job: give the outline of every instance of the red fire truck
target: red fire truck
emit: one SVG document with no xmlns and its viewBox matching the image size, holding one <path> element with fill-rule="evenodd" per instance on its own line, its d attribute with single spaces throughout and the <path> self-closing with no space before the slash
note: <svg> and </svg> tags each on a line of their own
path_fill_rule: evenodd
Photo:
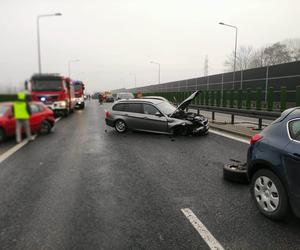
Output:
<svg viewBox="0 0 300 250">
<path fill-rule="evenodd" d="M 83 83 L 81 82 L 83 81 L 73 81 L 73 85 L 75 90 L 76 106 L 77 108 L 84 109 L 85 105 L 84 94 L 85 87 Z"/>
<path fill-rule="evenodd" d="M 62 76 L 58 74 L 36 74 L 31 77 L 29 84 L 27 88 L 30 92 L 32 96 L 32 101 L 41 101 L 46 105 L 53 110 L 56 115 L 60 115 L 67 116 L 74 110 L 76 104 L 74 87 L 70 78 Z"/>
</svg>

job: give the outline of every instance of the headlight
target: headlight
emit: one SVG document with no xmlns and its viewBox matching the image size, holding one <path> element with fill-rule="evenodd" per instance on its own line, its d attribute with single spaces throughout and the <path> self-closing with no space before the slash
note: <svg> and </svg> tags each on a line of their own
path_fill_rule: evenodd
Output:
<svg viewBox="0 0 300 250">
<path fill-rule="evenodd" d="M 63 107 L 63 108 L 67 106 L 66 101 L 59 101 L 55 103 L 58 107 Z"/>
</svg>

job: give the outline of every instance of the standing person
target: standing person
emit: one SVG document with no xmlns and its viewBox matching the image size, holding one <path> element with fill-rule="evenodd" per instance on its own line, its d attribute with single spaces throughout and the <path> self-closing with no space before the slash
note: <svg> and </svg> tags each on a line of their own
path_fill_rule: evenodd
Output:
<svg viewBox="0 0 300 250">
<path fill-rule="evenodd" d="M 102 104 L 103 102 L 103 100 L 104 98 L 102 93 L 99 93 L 98 99 L 99 97 L 99 103 Z"/>
<path fill-rule="evenodd" d="M 23 92 L 19 92 L 17 95 L 17 101 L 13 101 L 13 113 L 16 120 L 16 139 L 17 143 L 21 142 L 22 131 L 22 127 L 24 126 L 27 137 L 29 140 L 33 140 L 30 129 L 29 120 L 31 112 L 29 104 L 26 99 L 26 94 Z"/>
</svg>

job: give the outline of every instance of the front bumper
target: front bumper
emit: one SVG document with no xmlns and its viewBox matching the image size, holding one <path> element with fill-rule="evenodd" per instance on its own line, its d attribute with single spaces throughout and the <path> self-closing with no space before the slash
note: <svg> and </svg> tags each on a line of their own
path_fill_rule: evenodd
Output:
<svg viewBox="0 0 300 250">
<path fill-rule="evenodd" d="M 46 106 L 54 111 L 62 111 L 67 110 L 67 106 L 68 106 L 66 101 L 57 101 L 49 103 L 44 103 Z"/>
<path fill-rule="evenodd" d="M 78 98 L 76 98 L 76 106 L 79 107 L 84 105 L 84 98 L 82 97 Z"/>
<path fill-rule="evenodd" d="M 209 122 L 205 123 L 207 124 L 199 124 L 195 127 L 193 128 L 192 133 L 195 134 L 203 134 L 207 133 L 207 132 L 209 129 Z"/>
</svg>

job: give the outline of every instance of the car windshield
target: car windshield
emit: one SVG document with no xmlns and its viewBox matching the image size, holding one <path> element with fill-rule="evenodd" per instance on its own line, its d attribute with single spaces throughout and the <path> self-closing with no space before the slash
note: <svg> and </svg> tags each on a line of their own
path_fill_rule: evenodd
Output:
<svg viewBox="0 0 300 250">
<path fill-rule="evenodd" d="M 163 114 L 169 115 L 173 113 L 174 111 L 175 113 L 176 108 L 177 107 L 175 107 L 171 104 L 168 102 L 162 102 L 158 104 L 157 105 L 157 106 Z"/>
<path fill-rule="evenodd" d="M 9 108 L 7 105 L 0 105 L 0 117 L 4 116 L 4 115 L 7 111 Z"/>
<path fill-rule="evenodd" d="M 82 85 L 78 84 L 75 84 L 74 87 L 75 91 L 80 91 L 82 89 Z"/>
<path fill-rule="evenodd" d="M 61 80 L 34 80 L 32 83 L 32 91 L 58 91 L 62 89 L 62 84 Z"/>
</svg>

